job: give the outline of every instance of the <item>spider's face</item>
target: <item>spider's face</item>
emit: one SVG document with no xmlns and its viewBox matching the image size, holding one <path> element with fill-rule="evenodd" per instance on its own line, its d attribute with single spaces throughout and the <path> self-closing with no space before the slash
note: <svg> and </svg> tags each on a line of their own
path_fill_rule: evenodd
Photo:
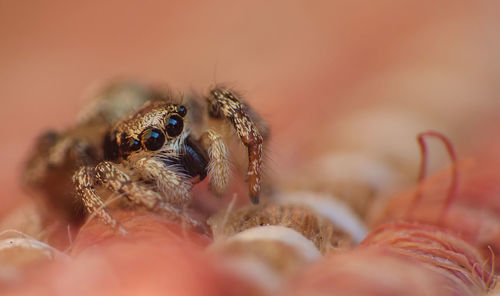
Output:
<svg viewBox="0 0 500 296">
<path fill-rule="evenodd" d="M 160 102 L 152 102 L 145 105 L 137 111 L 130 117 L 125 120 L 118 122 L 110 131 L 107 135 L 103 145 L 105 158 L 110 160 L 125 159 L 132 155 L 140 153 L 154 154 L 155 155 L 160 153 L 166 156 L 170 155 L 174 156 L 179 154 L 185 139 L 188 135 L 188 131 L 184 125 L 184 120 L 187 110 L 185 106 L 170 103 Z"/>
</svg>

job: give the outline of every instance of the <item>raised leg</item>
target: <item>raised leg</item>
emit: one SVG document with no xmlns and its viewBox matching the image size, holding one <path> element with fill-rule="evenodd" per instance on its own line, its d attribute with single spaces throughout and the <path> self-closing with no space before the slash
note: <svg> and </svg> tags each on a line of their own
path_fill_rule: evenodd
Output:
<svg viewBox="0 0 500 296">
<path fill-rule="evenodd" d="M 241 140 L 248 150 L 249 166 L 248 164 L 249 192 L 250 200 L 256 205 L 259 201 L 259 196 L 261 188 L 262 166 L 262 149 L 263 137 L 260 132 L 258 127 L 249 114 L 255 114 L 252 112 L 248 112 L 249 108 L 239 100 L 237 96 L 230 90 L 225 88 L 216 88 L 211 91 L 207 98 L 208 103 L 209 115 L 215 118 L 227 118 L 232 124 Z"/>
</svg>

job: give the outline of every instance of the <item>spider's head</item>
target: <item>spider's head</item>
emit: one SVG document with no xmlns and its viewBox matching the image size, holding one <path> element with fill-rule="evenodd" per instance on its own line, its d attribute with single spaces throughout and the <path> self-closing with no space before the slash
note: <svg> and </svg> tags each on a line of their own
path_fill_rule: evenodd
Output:
<svg viewBox="0 0 500 296">
<path fill-rule="evenodd" d="M 188 135 L 188 131 L 184 127 L 184 118 L 187 112 L 186 107 L 176 104 L 159 101 L 147 103 L 128 118 L 117 123 L 106 136 L 103 144 L 105 159 L 109 160 L 126 159 L 132 154 L 141 153 L 158 153 L 158 152 L 175 155 L 182 149 L 182 144 Z"/>
</svg>

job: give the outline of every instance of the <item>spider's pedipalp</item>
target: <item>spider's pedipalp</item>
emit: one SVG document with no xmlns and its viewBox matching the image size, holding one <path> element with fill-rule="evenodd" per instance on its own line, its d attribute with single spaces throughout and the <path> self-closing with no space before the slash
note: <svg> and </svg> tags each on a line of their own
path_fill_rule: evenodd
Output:
<svg viewBox="0 0 500 296">
<path fill-rule="evenodd" d="M 228 186 L 230 175 L 230 169 L 227 149 L 221 136 L 213 130 L 209 130 L 201 136 L 207 148 L 209 160 L 208 168 L 209 184 L 211 191 L 218 195 L 224 194 Z"/>
<path fill-rule="evenodd" d="M 191 199 L 191 184 L 183 173 L 181 173 L 178 167 L 165 165 L 165 163 L 156 158 L 142 158 L 134 162 L 136 172 L 142 176 L 146 180 L 154 180 L 157 184 L 157 186 L 163 197 L 168 203 L 177 206 L 183 206 L 189 203 Z"/>
</svg>

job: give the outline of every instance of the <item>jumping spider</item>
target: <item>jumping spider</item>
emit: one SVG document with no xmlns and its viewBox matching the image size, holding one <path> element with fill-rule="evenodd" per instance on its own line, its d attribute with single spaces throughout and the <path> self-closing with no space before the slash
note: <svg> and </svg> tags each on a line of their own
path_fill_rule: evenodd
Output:
<svg viewBox="0 0 500 296">
<path fill-rule="evenodd" d="M 106 210 L 102 191 L 117 194 L 149 209 L 158 209 L 179 215 L 183 207 L 190 203 L 192 186 L 208 176 L 210 190 L 219 195 L 225 192 L 229 182 L 230 169 L 227 149 L 222 136 L 216 129 L 206 129 L 208 121 L 203 119 L 202 105 L 191 97 L 186 98 L 164 93 L 158 96 L 156 92 L 145 92 L 127 104 L 135 109 L 131 112 L 120 111 L 115 114 L 114 107 L 121 106 L 119 97 L 99 102 L 92 112 L 93 116 L 88 120 L 64 134 L 48 133 L 38 141 L 41 147 L 28 163 L 25 178 L 32 187 L 45 187 L 69 170 L 73 171 L 72 180 L 74 191 L 89 213 L 94 214 L 107 224 L 117 228 L 117 223 Z M 222 87 L 216 87 L 210 91 L 205 100 L 209 118 L 228 121 L 234 128 L 242 143 L 248 148 L 248 178 L 250 199 L 254 204 L 258 203 L 261 186 L 263 137 L 268 133 L 265 125 L 255 113 L 244 104 L 232 90 Z M 55 193 L 47 188 L 42 188 L 47 194 Z M 150 94 L 150 100 L 143 99 Z M 94 115 L 100 112 L 100 116 Z"/>
</svg>

